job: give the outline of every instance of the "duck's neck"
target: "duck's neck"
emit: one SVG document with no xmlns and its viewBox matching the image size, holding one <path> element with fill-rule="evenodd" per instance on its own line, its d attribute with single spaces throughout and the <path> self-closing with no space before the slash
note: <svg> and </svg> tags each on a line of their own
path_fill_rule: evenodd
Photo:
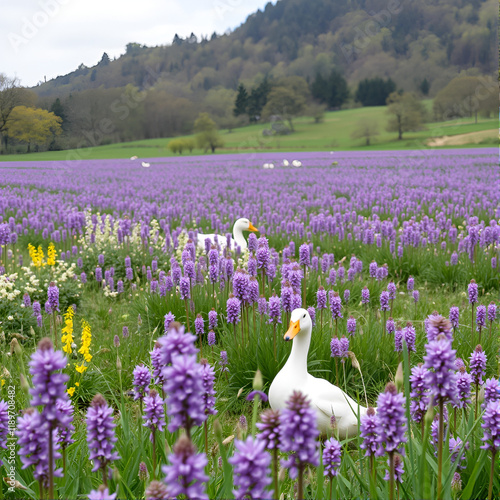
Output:
<svg viewBox="0 0 500 500">
<path fill-rule="evenodd" d="M 302 377 L 307 375 L 307 364 L 308 354 L 311 338 L 311 332 L 310 329 L 301 331 L 293 340 L 292 349 L 287 363 L 293 370 L 295 376 Z"/>
<path fill-rule="evenodd" d="M 244 252 L 247 248 L 247 243 L 243 235 L 243 233 L 242 229 L 237 226 L 233 228 L 233 233 L 234 239 L 236 243 L 241 249 Z"/>
</svg>

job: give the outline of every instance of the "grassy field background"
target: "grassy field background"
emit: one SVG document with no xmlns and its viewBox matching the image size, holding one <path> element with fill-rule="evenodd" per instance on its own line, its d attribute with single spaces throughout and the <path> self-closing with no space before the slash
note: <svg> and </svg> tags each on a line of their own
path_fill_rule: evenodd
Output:
<svg viewBox="0 0 500 500">
<path fill-rule="evenodd" d="M 233 153 L 253 151 L 271 152 L 290 151 L 366 150 L 418 149 L 426 146 L 427 142 L 437 137 L 460 135 L 489 130 L 498 130 L 498 121 L 494 119 L 486 119 L 478 118 L 477 124 L 470 117 L 452 121 L 427 123 L 424 130 L 405 133 L 402 140 L 397 140 L 397 133 L 385 131 L 389 117 L 386 113 L 386 107 L 365 107 L 325 113 L 325 120 L 321 123 L 314 123 L 310 117 L 297 118 L 294 122 L 296 131 L 288 136 L 266 137 L 261 133 L 270 125 L 266 123 L 252 125 L 235 129 L 229 132 L 225 130 L 220 131 L 225 146 L 215 152 L 220 153 Z M 160 138 L 84 148 L 78 150 L 50 151 L 38 153 L 7 155 L 0 155 L 0 161 L 47 161 L 77 159 L 102 159 L 138 157 L 147 158 L 173 156 L 167 147 L 171 138 Z M 365 146 L 365 139 L 351 139 L 351 133 L 364 121 L 376 122 L 380 134 L 374 138 L 370 146 Z M 497 134 L 492 132 L 491 136 L 476 144 L 467 141 L 461 146 L 493 146 L 498 144 Z M 184 151 L 185 155 L 200 155 L 206 153 L 202 150 L 196 149 L 191 153 Z M 430 99 L 424 102 L 429 109 L 433 103 Z"/>
</svg>

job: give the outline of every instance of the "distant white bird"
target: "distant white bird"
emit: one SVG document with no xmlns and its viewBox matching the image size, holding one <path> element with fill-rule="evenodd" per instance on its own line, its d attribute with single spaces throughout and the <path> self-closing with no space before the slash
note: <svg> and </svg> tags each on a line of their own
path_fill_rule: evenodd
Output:
<svg viewBox="0 0 500 500">
<path fill-rule="evenodd" d="M 147 168 L 151 167 L 150 166 L 150 163 L 146 162 L 143 162 L 141 163 L 142 167 Z"/>
<path fill-rule="evenodd" d="M 264 163 L 263 166 L 264 169 L 269 169 L 269 164 L 268 163 Z"/>
<path fill-rule="evenodd" d="M 286 167 L 290 166 L 289 165 L 289 164 L 288 160 L 284 159 L 282 165 Z"/>
<path fill-rule="evenodd" d="M 275 167 L 276 166 L 272 163 L 269 163 L 269 169 L 274 169 Z"/>
<path fill-rule="evenodd" d="M 298 168 L 302 166 L 302 163 L 298 160 L 293 160 L 292 163 L 293 166 Z"/>
<path fill-rule="evenodd" d="M 135 160 L 138 159 L 138 156 L 133 156 L 129 159 L 131 160 Z"/>
<path fill-rule="evenodd" d="M 247 242 L 243 235 L 243 231 L 257 232 L 259 230 L 246 218 L 240 218 L 233 224 L 233 237 L 230 242 L 231 246 L 231 249 L 235 249 L 237 244 L 244 252 L 248 247 Z M 215 245 L 215 234 L 197 234 L 197 244 L 200 249 L 205 249 L 205 240 L 208 239 Z M 223 249 L 225 248 L 227 242 L 225 236 L 217 235 L 218 244 Z"/>
</svg>

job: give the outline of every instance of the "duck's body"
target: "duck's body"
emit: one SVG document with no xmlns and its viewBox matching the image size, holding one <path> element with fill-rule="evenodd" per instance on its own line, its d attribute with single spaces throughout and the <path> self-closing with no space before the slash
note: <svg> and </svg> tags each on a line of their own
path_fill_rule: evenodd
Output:
<svg viewBox="0 0 500 500">
<path fill-rule="evenodd" d="M 285 365 L 272 382 L 269 392 L 269 401 L 272 409 L 282 409 L 286 407 L 286 403 L 294 391 L 299 391 L 306 395 L 317 414 L 317 422 L 319 430 L 323 434 L 331 433 L 331 417 L 335 415 L 336 425 L 341 438 L 356 436 L 358 429 L 358 416 L 364 415 L 368 409 L 359 405 L 339 388 L 326 380 L 314 377 L 307 372 L 307 360 L 312 330 L 311 318 L 305 309 L 296 309 L 292 313 L 289 331 L 285 335 L 285 339 L 293 339 L 292 351 Z"/>
<path fill-rule="evenodd" d="M 248 247 L 247 241 L 243 235 L 243 231 L 258 231 L 247 218 L 240 218 L 234 223 L 233 230 L 233 236 L 230 241 L 230 249 L 234 250 L 238 245 L 241 249 L 241 251 L 246 251 Z M 227 240 L 225 236 L 213 234 L 197 234 L 197 244 L 200 249 L 205 249 L 205 242 L 208 238 L 212 245 L 218 245 L 223 251 L 227 245 Z"/>
</svg>

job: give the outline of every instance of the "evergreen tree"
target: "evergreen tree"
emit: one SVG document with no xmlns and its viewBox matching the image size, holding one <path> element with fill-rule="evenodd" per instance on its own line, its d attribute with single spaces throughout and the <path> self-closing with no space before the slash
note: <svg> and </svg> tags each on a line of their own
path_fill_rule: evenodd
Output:
<svg viewBox="0 0 500 500">
<path fill-rule="evenodd" d="M 268 96 L 271 89 L 271 85 L 266 77 L 261 83 L 258 87 L 252 89 L 248 101 L 247 113 L 251 122 L 255 122 L 259 120 L 263 109 L 267 102 Z"/>
<path fill-rule="evenodd" d="M 238 87 L 237 94 L 233 111 L 234 116 L 238 116 L 246 114 L 248 105 L 249 98 L 248 93 L 244 85 L 241 82 Z"/>
<path fill-rule="evenodd" d="M 345 79 L 340 72 L 336 70 L 332 70 L 327 80 L 321 73 L 317 73 L 314 81 L 311 86 L 311 92 L 314 98 L 320 102 L 326 104 L 330 108 L 339 108 L 349 97 L 349 90 Z"/>
<path fill-rule="evenodd" d="M 105 66 L 109 65 L 110 59 L 107 53 L 105 52 L 104 52 L 102 57 L 99 63 L 97 64 Z"/>
<path fill-rule="evenodd" d="M 316 75 L 315 79 L 311 86 L 311 92 L 313 97 L 317 100 L 323 103 L 327 103 L 328 87 L 328 82 L 319 71 Z"/>
<path fill-rule="evenodd" d="M 430 86 L 429 82 L 428 82 L 427 78 L 424 78 L 420 85 L 420 90 L 424 96 L 427 96 L 429 92 Z"/>
<path fill-rule="evenodd" d="M 370 79 L 368 78 L 361 81 L 358 86 L 355 96 L 355 100 L 359 102 L 364 106 L 382 106 L 386 104 L 386 101 L 389 95 L 396 90 L 396 86 L 393 80 L 389 78 L 384 81 L 381 77 L 377 77 Z"/>
</svg>

